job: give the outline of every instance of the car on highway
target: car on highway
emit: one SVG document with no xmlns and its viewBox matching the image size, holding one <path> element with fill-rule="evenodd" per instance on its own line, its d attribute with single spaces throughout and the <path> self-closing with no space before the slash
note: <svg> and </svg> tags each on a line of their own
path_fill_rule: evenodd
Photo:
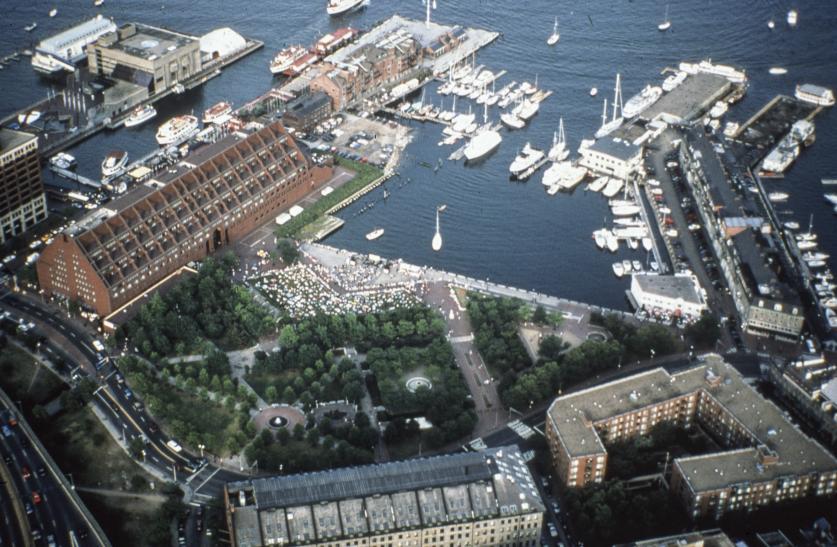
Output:
<svg viewBox="0 0 837 547">
<path fill-rule="evenodd" d="M 172 440 L 168 440 L 166 444 L 171 450 L 179 454 L 182 450 L 182 448 L 176 441 Z"/>
<path fill-rule="evenodd" d="M 32 499 L 35 504 L 40 504 L 42 500 L 42 498 L 39 492 L 35 490 L 33 490 L 31 495 Z"/>
<path fill-rule="evenodd" d="M 31 476 L 31 472 L 29 468 L 26 466 L 22 466 L 21 471 L 21 475 L 24 480 L 28 480 Z"/>
<path fill-rule="evenodd" d="M 12 433 L 11 429 L 6 425 L 4 423 L 2 426 L 2 432 L 5 437 L 11 437 Z"/>
<path fill-rule="evenodd" d="M 32 504 L 27 501 L 24 504 L 25 511 L 27 515 L 33 514 L 34 510 Z"/>
<path fill-rule="evenodd" d="M 551 522 L 549 522 L 548 525 L 549 532 L 551 537 L 554 538 L 558 537 L 558 532 L 556 526 Z"/>
<path fill-rule="evenodd" d="M 123 393 L 126 399 L 131 399 L 133 395 L 132 391 L 128 388 L 126 386 L 123 390 Z"/>
</svg>

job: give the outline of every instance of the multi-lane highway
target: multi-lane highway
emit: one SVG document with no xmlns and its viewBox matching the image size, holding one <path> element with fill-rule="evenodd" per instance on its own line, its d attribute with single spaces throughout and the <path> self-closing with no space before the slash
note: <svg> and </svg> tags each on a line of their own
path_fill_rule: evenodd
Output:
<svg viewBox="0 0 837 547">
<path fill-rule="evenodd" d="M 110 545 L 107 539 L 74 493 L 69 489 L 66 481 L 32 433 L 25 421 L 13 407 L 12 403 L 4 393 L 0 390 L 0 420 L 3 426 L 0 436 L 0 451 L 11 482 L 8 489 L 9 495 L 13 492 L 23 505 L 26 521 L 22 527 L 29 529 L 29 538 L 37 545 L 66 545 L 70 546 L 87 545 Z M 16 545 L 32 544 L 19 537 Z M 27 533 L 18 525 L 14 527 L 21 535 Z"/>
<path fill-rule="evenodd" d="M 60 354 L 72 370 L 77 366 L 76 373 L 94 378 L 99 385 L 94 395 L 93 403 L 111 427 L 128 443 L 137 438 L 143 441 L 144 449 L 140 459 L 156 470 L 158 475 L 180 483 L 189 493 L 200 501 L 208 502 L 220 495 L 226 482 L 242 479 L 243 474 L 214 466 L 182 449 L 177 450 L 168 444 L 172 439 L 164 434 L 141 405 L 135 405 L 136 397 L 125 386 L 123 377 L 113 362 L 106 354 L 97 351 L 89 334 L 65 317 L 57 315 L 43 304 L 7 291 L 0 293 L 0 306 L 33 323 L 47 336 L 44 349 L 48 353 Z"/>
</svg>

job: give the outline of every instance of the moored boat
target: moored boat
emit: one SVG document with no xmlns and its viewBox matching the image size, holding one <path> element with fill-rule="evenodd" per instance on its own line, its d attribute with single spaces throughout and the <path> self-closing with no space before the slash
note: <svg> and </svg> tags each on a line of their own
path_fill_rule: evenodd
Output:
<svg viewBox="0 0 837 547">
<path fill-rule="evenodd" d="M 130 115 L 126 118 L 124 123 L 125 127 L 132 127 L 137 126 L 155 117 L 157 114 L 156 110 L 152 105 L 148 104 L 133 110 Z"/>
<path fill-rule="evenodd" d="M 226 101 L 222 101 L 205 110 L 203 114 L 203 124 L 222 123 L 228 119 L 232 111 L 232 105 Z"/>
<path fill-rule="evenodd" d="M 172 118 L 160 126 L 156 134 L 156 141 L 162 146 L 178 144 L 194 136 L 199 130 L 197 117 L 190 115 L 184 115 Z"/>
<path fill-rule="evenodd" d="M 117 174 L 124 169 L 127 163 L 128 153 L 125 151 L 117 150 L 119 151 L 112 151 L 107 154 L 101 165 L 101 170 L 103 177 L 108 178 Z"/>
<path fill-rule="evenodd" d="M 270 64 L 270 70 L 272 74 L 282 74 L 289 70 L 295 61 L 307 54 L 307 50 L 302 45 L 294 45 L 280 51 L 273 59 Z"/>
<path fill-rule="evenodd" d="M 338 16 L 355 10 L 362 6 L 365 0 L 329 0 L 327 6 L 327 14 L 331 16 Z"/>
<path fill-rule="evenodd" d="M 365 236 L 367 240 L 372 241 L 377 239 L 383 235 L 385 230 L 382 228 L 377 228 L 372 231 L 366 234 L 366 236 Z"/>
</svg>

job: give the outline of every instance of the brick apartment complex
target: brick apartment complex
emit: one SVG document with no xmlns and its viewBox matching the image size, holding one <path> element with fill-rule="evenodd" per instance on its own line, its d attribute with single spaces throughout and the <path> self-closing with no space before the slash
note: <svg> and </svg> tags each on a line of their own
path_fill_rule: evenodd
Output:
<svg viewBox="0 0 837 547">
<path fill-rule="evenodd" d="M 22 233 L 47 217 L 46 203 L 40 168 L 37 136 L 28 133 L 1 128 L 0 133 L 0 244 Z"/>
<path fill-rule="evenodd" d="M 375 44 L 362 45 L 347 58 L 338 62 L 326 63 L 323 67 L 320 75 L 310 82 L 310 91 L 321 91 L 330 97 L 333 111 L 339 111 L 353 105 L 359 105 L 363 99 L 383 86 L 396 84 L 420 64 L 424 53 L 419 43 L 405 30 L 401 29 Z"/>
<path fill-rule="evenodd" d="M 728 511 L 753 509 L 787 500 L 812 496 L 833 496 L 837 485 L 837 460 L 820 445 L 806 436 L 787 420 L 779 409 L 756 393 L 733 368 L 716 355 L 707 355 L 700 365 L 673 375 L 660 368 L 558 398 L 547 411 L 546 434 L 556 472 L 565 486 L 576 487 L 602 481 L 606 475 L 608 453 L 604 444 L 644 434 L 661 422 L 688 427 L 698 425 L 726 449 L 716 453 L 678 458 L 673 461 L 671 488 L 692 518 L 718 518 Z"/>
<path fill-rule="evenodd" d="M 281 125 L 277 122 L 268 126 L 253 124 L 195 152 L 157 178 L 138 186 L 58 236 L 43 251 L 36 267 L 40 286 L 48 295 L 58 295 L 82 303 L 104 317 L 129 302 L 191 261 L 200 260 L 218 249 L 239 239 L 316 188 L 331 176 L 331 169 L 314 167 Z"/>
<path fill-rule="evenodd" d="M 544 508 L 537 488 L 517 447 L 512 446 L 472 452 L 303 474 L 256 479 L 227 484 L 225 491 L 226 512 L 233 546 L 279 545 L 358 546 L 400 547 L 432 545 L 459 546 L 534 546 L 539 544 Z"/>
</svg>

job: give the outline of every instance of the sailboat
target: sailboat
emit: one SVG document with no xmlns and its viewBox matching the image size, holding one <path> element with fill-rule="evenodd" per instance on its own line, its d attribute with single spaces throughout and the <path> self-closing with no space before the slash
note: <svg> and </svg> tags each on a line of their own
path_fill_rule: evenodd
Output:
<svg viewBox="0 0 837 547">
<path fill-rule="evenodd" d="M 441 250 L 443 241 L 440 231 L 440 226 L 439 213 L 445 210 L 446 206 L 447 205 L 443 205 L 436 208 L 436 230 L 432 240 L 431 246 L 434 251 L 438 251 Z"/>
<path fill-rule="evenodd" d="M 671 23 L 668 14 L 669 6 L 667 3 L 665 14 L 664 21 L 659 24 L 658 26 L 658 30 L 662 32 L 666 31 L 671 27 Z"/>
<path fill-rule="evenodd" d="M 567 149 L 564 131 L 563 118 L 561 117 L 559 121 L 559 131 L 554 135 L 553 144 L 548 154 L 549 161 L 556 162 L 565 160 L 569 155 L 569 150 Z"/>
<path fill-rule="evenodd" d="M 556 44 L 560 40 L 560 35 L 558 29 L 558 20 L 556 16 L 554 23 L 553 31 L 547 40 L 547 44 L 551 46 Z"/>
<path fill-rule="evenodd" d="M 602 138 L 610 134 L 622 124 L 623 120 L 621 113 L 622 104 L 621 85 L 621 76 L 617 72 L 614 94 L 612 119 L 608 122 L 607 119 L 607 100 L 604 101 L 604 109 L 602 115 L 602 125 L 595 134 L 595 138 Z"/>
</svg>

